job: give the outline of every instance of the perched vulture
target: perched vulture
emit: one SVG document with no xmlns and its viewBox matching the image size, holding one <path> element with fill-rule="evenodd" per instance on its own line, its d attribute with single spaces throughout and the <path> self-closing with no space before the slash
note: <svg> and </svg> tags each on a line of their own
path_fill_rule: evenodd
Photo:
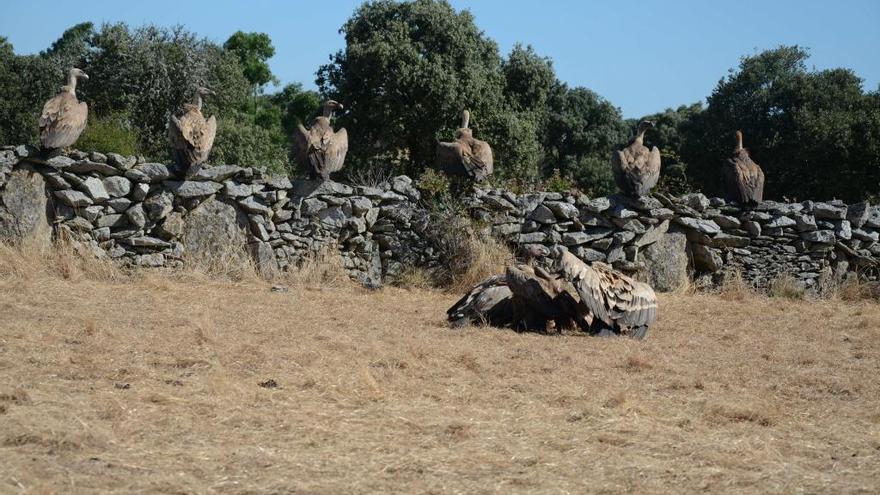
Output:
<svg viewBox="0 0 880 495">
<path fill-rule="evenodd" d="M 611 153 L 611 165 L 616 183 L 622 192 L 631 196 L 639 197 L 648 195 L 659 179 L 661 164 L 660 152 L 656 146 L 649 150 L 643 143 L 644 136 L 647 129 L 654 127 L 654 122 L 644 120 L 639 123 L 636 136 L 626 148 Z"/>
<path fill-rule="evenodd" d="M 468 110 L 464 110 L 461 116 L 462 120 L 461 126 L 456 133 L 456 140 L 452 142 L 442 142 L 438 143 L 436 154 L 437 167 L 448 175 L 468 177 L 477 182 L 483 182 L 493 171 L 493 157 L 491 147 L 484 141 L 473 138 L 472 131 L 469 127 L 469 121 L 470 115 Z"/>
<path fill-rule="evenodd" d="M 294 136 L 297 146 L 297 159 L 301 166 L 306 169 L 311 179 L 315 179 L 319 176 L 324 180 L 328 180 L 331 173 L 336 172 L 342 169 L 348 148 L 348 140 L 347 131 L 343 128 L 337 131 L 333 130 L 330 120 L 335 110 L 345 108 L 341 104 L 333 100 L 327 100 L 323 107 L 323 114 L 315 119 L 310 129 L 306 130 L 300 123 Z"/>
<path fill-rule="evenodd" d="M 649 326 L 655 322 L 657 314 L 657 298 L 652 288 L 625 275 L 600 262 L 587 264 L 566 250 L 556 247 L 555 252 L 557 259 L 557 268 L 560 275 L 575 291 L 567 290 L 575 301 L 576 312 L 573 319 L 580 325 L 587 324 L 592 334 L 599 335 L 621 334 L 638 339 L 643 339 Z"/>
<path fill-rule="evenodd" d="M 750 157 L 748 150 L 743 147 L 743 133 L 737 129 L 736 134 L 737 144 L 732 157 L 726 160 L 723 168 L 728 198 L 744 205 L 755 205 L 762 201 L 765 178 L 762 169 Z"/>
<path fill-rule="evenodd" d="M 205 119 L 201 111 L 202 107 L 202 97 L 216 94 L 208 88 L 200 87 L 196 89 L 194 104 L 184 104 L 184 114 L 179 118 L 172 114 L 169 123 L 169 139 L 172 151 L 176 161 L 185 170 L 188 175 L 198 171 L 199 166 L 207 160 L 215 139 L 217 126 L 215 116 Z"/>
<path fill-rule="evenodd" d="M 71 68 L 68 74 L 67 85 L 62 86 L 60 93 L 45 103 L 39 121 L 39 125 L 41 145 L 43 149 L 54 149 L 70 147 L 75 143 L 86 126 L 88 114 L 87 103 L 78 101 L 75 93 L 77 82 L 80 78 L 88 80 L 88 75 L 78 68 Z"/>
<path fill-rule="evenodd" d="M 505 326 L 511 324 L 513 320 L 512 293 L 503 275 L 495 275 L 481 282 L 474 287 L 447 311 L 448 319 L 455 328 L 469 324 L 488 324 L 494 326 Z"/>
</svg>

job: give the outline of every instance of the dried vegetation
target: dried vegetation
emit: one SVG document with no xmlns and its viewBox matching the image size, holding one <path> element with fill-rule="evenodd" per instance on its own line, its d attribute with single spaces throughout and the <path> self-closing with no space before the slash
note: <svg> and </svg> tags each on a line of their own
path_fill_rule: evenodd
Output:
<svg viewBox="0 0 880 495">
<path fill-rule="evenodd" d="M 645 341 L 523 334 L 484 328 L 448 329 L 443 312 L 459 295 L 432 290 L 387 288 L 369 292 L 330 276 L 319 260 L 291 282 L 289 292 L 271 292 L 269 284 L 235 267 L 233 276 L 199 273 L 127 273 L 64 250 L 0 248 L 0 493 L 204 493 L 547 492 L 873 493 L 880 480 L 880 305 L 848 293 L 828 300 L 769 298 L 756 295 L 732 281 L 718 296 L 681 292 L 661 296 L 661 319 Z"/>
</svg>

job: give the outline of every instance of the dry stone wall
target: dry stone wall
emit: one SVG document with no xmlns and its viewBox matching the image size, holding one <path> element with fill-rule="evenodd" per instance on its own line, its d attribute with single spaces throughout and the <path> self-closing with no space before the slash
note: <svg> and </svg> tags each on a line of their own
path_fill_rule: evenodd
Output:
<svg viewBox="0 0 880 495">
<path fill-rule="evenodd" d="M 0 148 L 0 241 L 33 236 L 64 236 L 98 256 L 131 266 L 175 268 L 187 263 L 221 263 L 249 256 L 266 276 L 289 269 L 324 251 L 338 252 L 348 275 L 372 287 L 396 277 L 408 265 L 432 270 L 444 264 L 436 239 L 439 230 L 409 177 L 398 176 L 376 187 L 291 179 L 257 169 L 225 164 L 204 169 L 184 181 L 174 166 L 112 154 L 74 152 L 46 157 L 31 147 Z M 763 288 L 782 274 L 789 274 L 809 289 L 817 289 L 827 281 L 853 271 L 874 278 L 880 254 L 880 209 L 863 203 L 848 206 L 840 202 L 764 203 L 752 210 L 695 193 L 676 198 L 661 195 L 637 200 L 620 196 L 589 198 L 581 195 L 546 192 L 518 194 L 496 189 L 476 190 L 463 201 L 476 224 L 516 247 L 564 245 L 584 260 L 606 262 L 649 281 L 660 290 L 674 290 L 693 276 L 710 281 L 727 268 L 737 268 L 753 285 Z"/>
</svg>

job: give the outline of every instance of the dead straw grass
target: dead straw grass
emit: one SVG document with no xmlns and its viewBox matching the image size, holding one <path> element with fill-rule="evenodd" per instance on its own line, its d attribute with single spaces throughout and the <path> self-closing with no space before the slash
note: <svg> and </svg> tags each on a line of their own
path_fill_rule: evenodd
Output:
<svg viewBox="0 0 880 495">
<path fill-rule="evenodd" d="M 865 301 L 773 299 L 738 290 L 737 295 L 662 294 L 660 320 L 644 342 L 563 335 L 553 337 L 482 328 L 448 329 L 442 316 L 457 294 L 391 288 L 370 292 L 347 285 L 319 290 L 297 285 L 286 293 L 272 293 L 264 280 L 170 277 L 160 273 L 114 278 L 81 268 L 59 268 L 59 262 L 2 249 L 0 261 L 0 493 L 447 493 L 451 492 L 580 493 L 871 493 L 880 481 L 880 307 Z"/>
</svg>

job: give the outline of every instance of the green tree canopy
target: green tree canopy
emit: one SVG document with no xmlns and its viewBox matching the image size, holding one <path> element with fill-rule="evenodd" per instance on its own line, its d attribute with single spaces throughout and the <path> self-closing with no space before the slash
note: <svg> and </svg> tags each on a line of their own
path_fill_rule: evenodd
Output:
<svg viewBox="0 0 880 495">
<path fill-rule="evenodd" d="M 350 163 L 363 166 L 396 160 L 401 171 L 413 173 L 433 161 L 437 140 L 451 140 L 463 109 L 470 109 L 476 134 L 491 142 L 501 127 L 511 128 L 517 125 L 504 117 L 504 81 L 497 46 L 477 28 L 469 11 L 457 12 L 445 1 L 418 0 L 411 2 L 381 0 L 363 4 L 342 27 L 347 46 L 330 58 L 332 62 L 319 68 L 317 82 L 322 92 L 346 105 L 347 110 L 340 118 L 340 124 L 349 126 Z M 503 169 L 511 152 L 502 146 L 496 153 L 497 166 Z"/>
<path fill-rule="evenodd" d="M 746 147 L 751 150 L 753 159 L 763 167 L 766 177 L 765 197 L 773 199 L 790 198 L 828 199 L 832 197 L 853 200 L 877 193 L 880 168 L 877 155 L 867 151 L 877 148 L 878 111 L 876 94 L 864 94 L 861 80 L 849 69 L 807 70 L 808 50 L 798 46 L 783 46 L 742 59 L 738 69 L 720 81 L 710 97 L 705 111 L 697 114 L 687 126 L 689 134 L 681 154 L 699 185 L 711 193 L 721 193 L 721 162 L 730 155 L 734 145 L 734 130 L 743 129 Z"/>
</svg>

